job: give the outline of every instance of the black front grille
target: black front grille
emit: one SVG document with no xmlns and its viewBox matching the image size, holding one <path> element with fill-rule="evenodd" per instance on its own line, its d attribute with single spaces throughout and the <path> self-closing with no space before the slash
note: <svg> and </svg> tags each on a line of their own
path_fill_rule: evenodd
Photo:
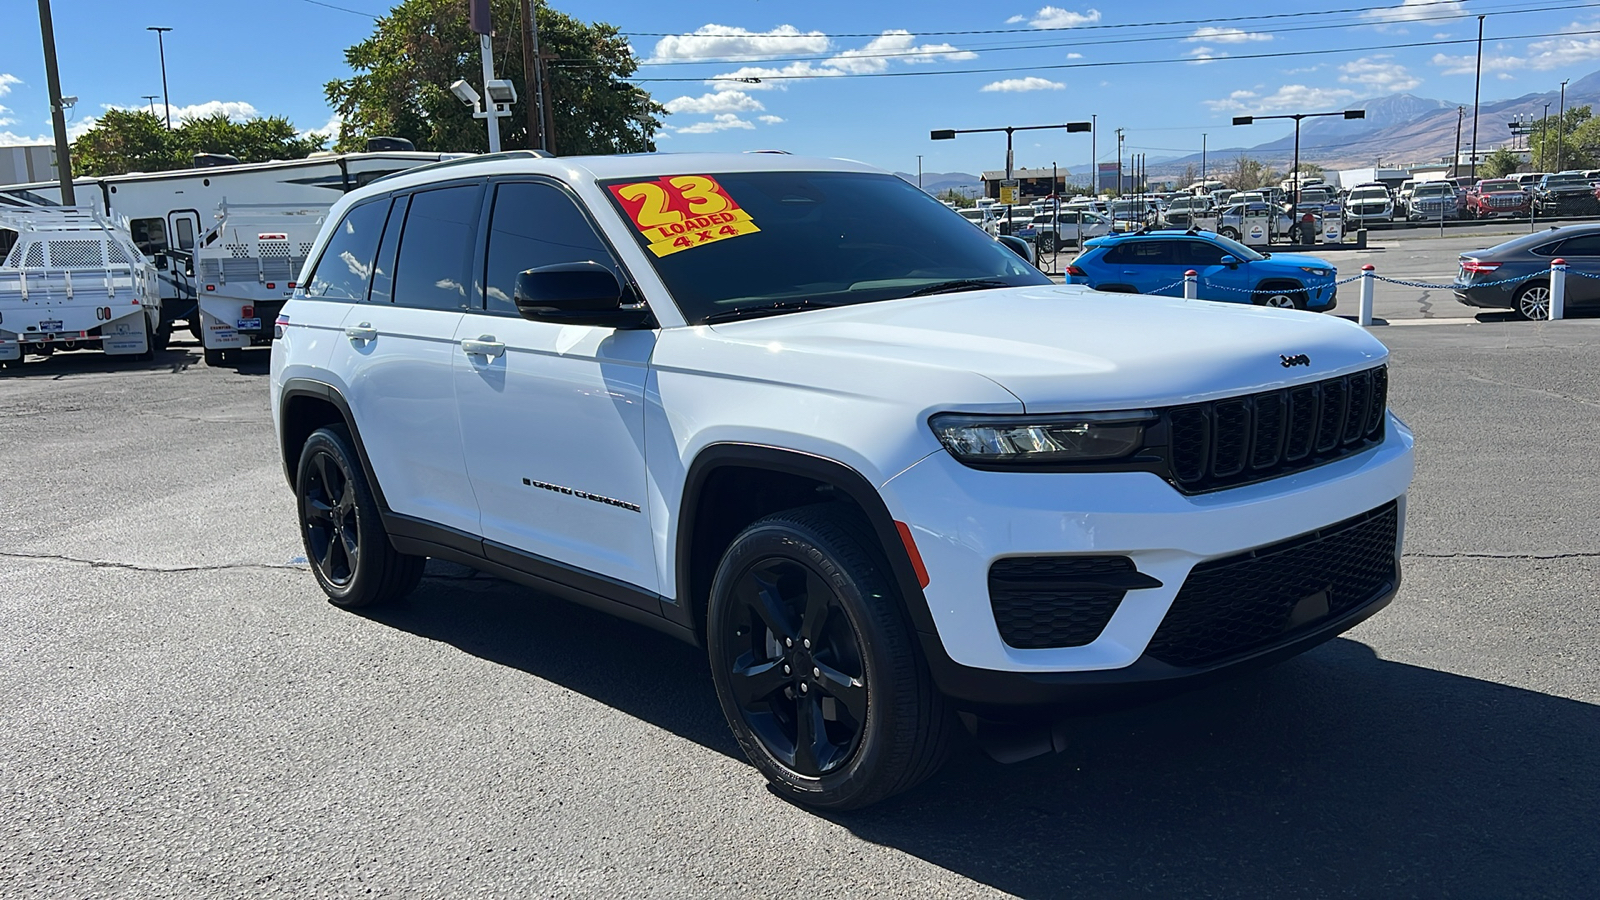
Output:
<svg viewBox="0 0 1600 900">
<path fill-rule="evenodd" d="M 1177 487 L 1187 493 L 1200 493 L 1273 478 L 1354 454 L 1383 441 L 1388 371 L 1381 367 L 1297 387 L 1166 410 L 1171 475 Z"/>
<path fill-rule="evenodd" d="M 1397 580 L 1398 505 L 1394 501 L 1362 515 L 1271 546 L 1195 566 L 1145 652 L 1152 657 L 1176 666 L 1202 666 L 1269 645 L 1302 628 L 1350 611 L 1393 589 Z"/>
<path fill-rule="evenodd" d="M 990 600 L 999 631 L 1005 643 L 1020 650 L 1084 646 L 1096 639 L 1115 613 L 1127 589 L 1129 578 L 1138 578 L 1133 561 L 1123 556 L 1008 557 L 994 562 L 989 573 Z"/>
</svg>

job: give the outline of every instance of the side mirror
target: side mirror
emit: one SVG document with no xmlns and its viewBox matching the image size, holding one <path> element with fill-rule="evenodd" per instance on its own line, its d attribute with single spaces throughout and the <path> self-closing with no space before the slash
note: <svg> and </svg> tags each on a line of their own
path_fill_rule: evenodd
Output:
<svg viewBox="0 0 1600 900">
<path fill-rule="evenodd" d="M 1240 261 L 1232 255 L 1223 255 L 1220 260 L 1221 264 L 1230 268 L 1236 268 Z"/>
<path fill-rule="evenodd" d="M 557 324 L 588 325 L 621 328 L 647 327 L 654 319 L 647 308 L 623 308 L 624 299 L 632 299 L 631 292 L 623 286 L 613 271 L 593 261 L 551 265 L 523 271 L 516 277 L 513 301 L 519 312 L 526 319 Z"/>
<path fill-rule="evenodd" d="M 166 271 L 169 266 L 166 254 L 157 252 L 152 258 L 154 267 L 159 271 Z"/>
<path fill-rule="evenodd" d="M 996 239 L 1011 250 L 1031 264 L 1035 263 L 1032 247 L 1026 240 L 1009 235 L 1002 235 Z"/>
</svg>

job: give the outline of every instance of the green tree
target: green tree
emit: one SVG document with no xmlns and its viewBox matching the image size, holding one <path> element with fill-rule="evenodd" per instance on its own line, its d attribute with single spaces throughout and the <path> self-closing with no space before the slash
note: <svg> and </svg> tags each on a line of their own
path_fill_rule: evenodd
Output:
<svg viewBox="0 0 1600 900">
<path fill-rule="evenodd" d="M 327 100 L 343 118 L 337 148 L 359 149 L 367 136 L 386 135 L 408 138 L 420 148 L 442 151 L 487 151 L 485 123 L 472 117 L 472 110 L 451 94 L 447 86 L 462 78 L 482 91 L 478 36 L 468 29 L 468 0 L 404 0 L 378 21 L 372 37 L 346 50 L 346 61 L 357 74 L 325 85 Z M 626 40 L 608 23 L 587 24 L 538 3 L 536 11 L 541 53 L 547 58 L 545 84 L 553 115 L 556 150 L 563 155 L 652 151 L 664 108 L 652 101 L 648 93 L 627 81 L 639 65 Z M 492 41 L 495 72 L 519 87 L 509 118 L 499 119 L 503 148 L 527 148 L 526 105 L 532 100 L 529 83 L 523 73 L 519 0 L 490 0 L 497 29 Z"/>
<path fill-rule="evenodd" d="M 1488 179 L 1501 178 L 1516 172 L 1521 162 L 1517 154 L 1505 148 L 1501 148 L 1487 155 L 1480 166 L 1479 171 L 1482 178 Z"/>
<path fill-rule="evenodd" d="M 1530 139 L 1533 167 L 1536 171 L 1556 171 L 1558 167 L 1562 169 L 1581 169 L 1593 167 L 1600 148 L 1600 121 L 1593 118 L 1591 106 L 1583 105 L 1566 110 L 1563 115 L 1551 117 L 1537 124 Z"/>
<path fill-rule="evenodd" d="M 175 129 L 167 130 L 162 119 L 147 111 L 109 109 L 94 126 L 71 145 L 75 171 L 88 175 L 111 175 L 137 171 L 152 172 L 190 167 L 195 153 L 220 153 L 232 155 L 245 162 L 303 158 L 325 146 L 323 138 L 301 138 L 290 121 L 282 117 L 266 117 L 234 122 L 224 114 L 182 120 Z"/>
</svg>

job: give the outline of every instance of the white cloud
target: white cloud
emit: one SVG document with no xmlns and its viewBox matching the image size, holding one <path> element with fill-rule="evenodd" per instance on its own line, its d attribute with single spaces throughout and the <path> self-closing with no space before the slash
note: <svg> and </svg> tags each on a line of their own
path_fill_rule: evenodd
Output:
<svg viewBox="0 0 1600 900">
<path fill-rule="evenodd" d="M 758 120 L 767 125 L 773 125 L 785 122 L 784 118 L 774 115 L 763 115 L 758 117 Z"/>
<path fill-rule="evenodd" d="M 1082 53 L 1073 52 L 1069 52 L 1066 56 L 1067 59 L 1082 59 L 1083 57 Z"/>
<path fill-rule="evenodd" d="M 339 113 L 333 113 L 323 127 L 308 129 L 300 133 L 300 137 L 320 137 L 332 141 L 338 138 L 343 119 Z"/>
<path fill-rule="evenodd" d="M 1465 0 L 1449 0 L 1443 3 L 1436 0 L 1404 0 L 1400 6 L 1373 10 L 1366 13 L 1366 18 L 1386 23 L 1407 22 L 1437 17 L 1462 14 Z"/>
<path fill-rule="evenodd" d="M 915 45 L 916 36 L 902 29 L 885 31 L 862 48 L 844 51 L 825 61 L 821 65 L 840 69 L 853 74 L 873 73 L 885 70 L 892 61 L 909 63 L 930 62 L 941 60 L 968 60 L 976 58 L 977 54 L 961 50 L 947 43 Z"/>
<path fill-rule="evenodd" d="M 1199 28 L 1189 37 L 1184 40 L 1192 42 L 1238 43 L 1253 42 L 1262 42 L 1274 40 L 1272 35 L 1264 33 L 1247 32 L 1241 29 L 1229 27 L 1204 26 Z"/>
<path fill-rule="evenodd" d="M 704 134 L 733 129 L 755 129 L 751 122 L 738 118 L 737 114 L 729 113 L 715 115 L 711 120 L 699 122 L 689 126 L 675 128 L 674 131 L 679 134 Z"/>
<path fill-rule="evenodd" d="M 23 83 L 21 79 L 8 73 L 0 73 L 0 98 L 10 93 L 12 86 Z"/>
<path fill-rule="evenodd" d="M 251 103 L 240 101 L 213 101 L 172 108 L 171 112 L 174 120 L 193 118 L 202 118 L 224 113 L 230 120 L 241 121 L 258 117 L 261 115 Z M 138 109 L 147 107 L 133 106 L 124 108 Z"/>
<path fill-rule="evenodd" d="M 699 97 L 682 96 L 666 102 L 664 106 L 669 113 L 695 114 L 702 115 L 718 113 L 730 113 L 759 111 L 765 108 L 763 104 L 743 91 L 730 89 L 704 94 Z"/>
<path fill-rule="evenodd" d="M 765 32 L 752 32 L 742 28 L 708 24 L 690 33 L 665 37 L 659 40 L 648 63 L 676 60 L 734 57 L 769 57 L 826 52 L 832 46 L 827 36 L 819 32 L 802 32 L 793 26 L 784 25 Z"/>
<path fill-rule="evenodd" d="M 1295 84 L 1282 86 L 1273 94 L 1262 96 L 1253 91 L 1243 90 L 1234 91 L 1225 99 L 1203 101 L 1206 106 L 1216 112 L 1242 112 L 1269 113 L 1287 110 L 1301 111 L 1305 109 L 1324 108 L 1336 106 L 1356 96 L 1355 91 L 1333 88 L 1316 88 Z"/>
<path fill-rule="evenodd" d="M 1099 22 L 1102 17 L 1097 9 L 1089 9 L 1082 13 L 1072 11 L 1052 6 L 1045 6 L 1027 20 L 1032 27 L 1043 29 L 1066 29 Z M 1007 20 L 1011 25 L 1023 21 L 1026 17 L 1016 16 Z"/>
<path fill-rule="evenodd" d="M 38 135 L 32 136 L 14 133 L 10 131 L 0 130 L 0 146 L 11 146 L 45 144 L 51 144 L 53 139 L 50 135 Z"/>
<path fill-rule="evenodd" d="M 1006 24 L 1018 24 L 1026 21 L 1027 16 L 1019 15 L 1015 15 L 1005 20 Z"/>
<path fill-rule="evenodd" d="M 789 80 L 810 77 L 826 77 L 847 74 L 872 74 L 884 71 L 894 62 L 913 64 L 937 61 L 957 61 L 974 59 L 978 55 L 946 43 L 916 45 L 916 35 L 902 29 L 884 31 L 862 47 L 840 52 L 826 59 L 797 61 L 780 67 L 744 66 L 706 81 L 707 85 L 723 88 L 731 81 L 740 81 L 739 90 L 787 89 Z M 744 79 L 758 79 L 758 83 L 745 83 Z"/>
<path fill-rule="evenodd" d="M 1338 80 L 1342 83 L 1360 85 L 1388 93 L 1409 91 L 1420 85 L 1423 81 L 1409 73 L 1405 66 L 1389 61 L 1392 57 L 1386 54 L 1364 57 L 1340 66 L 1341 75 Z"/>
<path fill-rule="evenodd" d="M 1196 64 L 1204 64 L 1213 60 L 1230 56 L 1229 52 L 1223 51 L 1219 51 L 1207 46 L 1200 46 L 1187 51 L 1187 55 L 1193 58 Z"/>
<path fill-rule="evenodd" d="M 981 92 L 1026 92 L 1042 90 L 1059 90 L 1064 88 L 1064 84 L 1047 80 L 1043 78 L 1030 76 L 1025 78 L 1017 79 L 1007 79 L 987 84 L 980 89 Z"/>
<path fill-rule="evenodd" d="M 1501 72 L 1497 73 L 1497 79 L 1507 81 L 1514 80 L 1515 76 L 1507 72 Z"/>
</svg>

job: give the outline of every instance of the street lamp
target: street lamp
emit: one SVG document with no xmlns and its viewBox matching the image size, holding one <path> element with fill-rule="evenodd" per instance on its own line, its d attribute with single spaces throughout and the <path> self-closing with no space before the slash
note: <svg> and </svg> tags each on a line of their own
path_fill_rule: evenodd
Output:
<svg viewBox="0 0 1600 900">
<path fill-rule="evenodd" d="M 157 32 L 161 65 L 166 126 L 169 131 L 171 129 L 170 106 L 164 57 L 164 33 L 172 31 L 171 27 L 150 26 L 145 30 Z"/>
<path fill-rule="evenodd" d="M 1064 129 L 1069 132 L 1092 132 L 1093 127 L 1090 122 L 1075 122 L 1056 125 L 1026 126 L 1009 126 L 1001 128 L 932 130 L 929 135 L 931 140 L 953 140 L 958 134 L 969 133 L 987 133 L 1004 132 L 1007 137 L 1006 164 L 1006 181 L 1011 181 L 1013 173 L 1013 134 L 1017 131 L 1059 129 Z M 1006 217 L 1008 234 L 1011 228 L 1011 205 L 1008 203 Z"/>
<path fill-rule="evenodd" d="M 1560 102 L 1558 106 L 1557 132 L 1556 137 L 1557 161 L 1556 172 L 1563 171 L 1564 159 L 1564 90 L 1570 79 L 1560 83 Z"/>
<path fill-rule="evenodd" d="M 1300 122 L 1305 118 L 1317 117 L 1340 116 L 1346 119 L 1365 119 L 1365 111 L 1357 109 L 1338 112 L 1260 116 L 1239 116 L 1233 118 L 1232 124 L 1236 126 L 1253 124 L 1256 120 L 1279 119 L 1291 119 L 1295 122 L 1293 190 L 1292 206 L 1298 207 L 1300 179 L 1298 170 L 1299 160 L 1299 146 Z"/>
<path fill-rule="evenodd" d="M 142 98 L 147 100 L 149 104 L 149 108 L 152 115 L 155 115 L 153 104 L 153 100 L 161 95 L 141 95 Z"/>
</svg>

